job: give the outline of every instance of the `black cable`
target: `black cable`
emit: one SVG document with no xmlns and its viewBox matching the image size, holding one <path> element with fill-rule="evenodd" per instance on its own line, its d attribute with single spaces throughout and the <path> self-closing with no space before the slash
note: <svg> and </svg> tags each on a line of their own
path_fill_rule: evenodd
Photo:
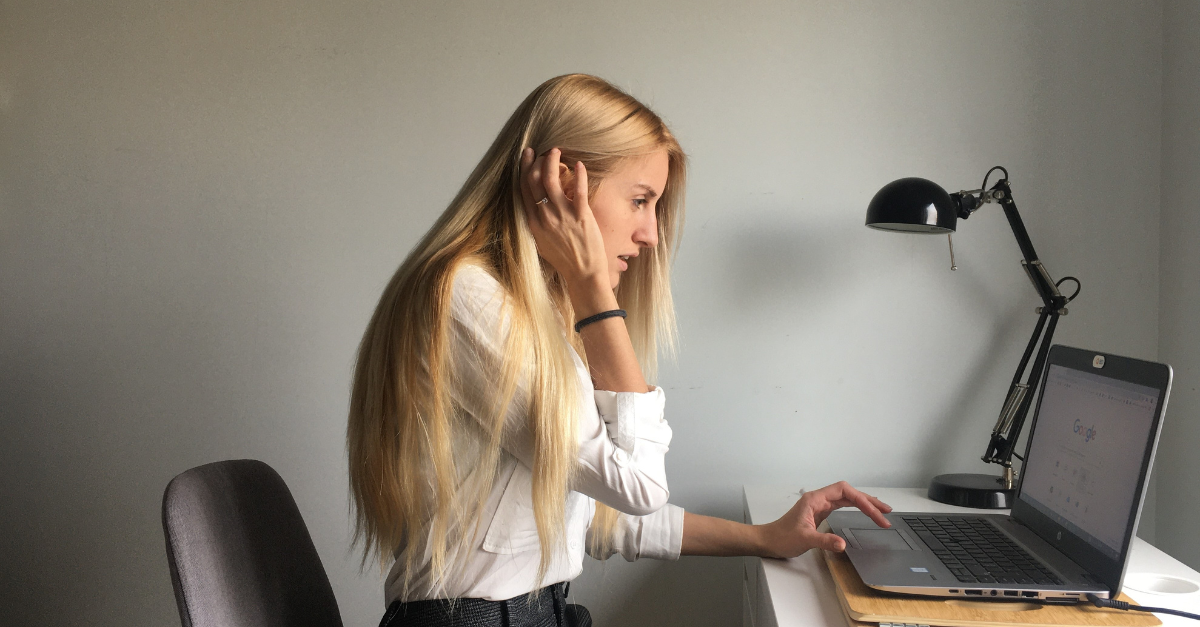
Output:
<svg viewBox="0 0 1200 627">
<path fill-rule="evenodd" d="M 1019 459 L 1023 462 L 1025 461 L 1023 457 L 1024 456 L 1022 456 L 1014 451 L 1013 456 Z"/>
<path fill-rule="evenodd" d="M 985 191 L 987 190 L 987 182 L 992 172 L 996 170 L 1002 171 L 1004 176 L 1003 180 L 1008 180 L 1008 172 L 1004 167 L 1000 166 L 993 166 L 985 175 L 985 177 L 981 186 L 981 189 Z"/>
<path fill-rule="evenodd" d="M 1077 285 L 1075 292 L 1071 296 L 1067 297 L 1067 302 L 1069 303 L 1077 297 L 1081 289 L 1081 282 L 1076 278 L 1072 276 L 1064 276 L 1055 283 L 1056 288 L 1066 281 L 1072 281 Z"/>
<path fill-rule="evenodd" d="M 1151 607 L 1146 606 L 1132 605 L 1127 602 L 1110 599 L 1103 599 L 1093 594 L 1088 593 L 1087 597 L 1090 602 L 1097 607 L 1102 608 L 1109 608 L 1121 610 L 1132 610 L 1156 613 L 1162 613 L 1174 615 L 1197 620 L 1200 620 L 1200 615 L 1167 608 Z"/>
</svg>

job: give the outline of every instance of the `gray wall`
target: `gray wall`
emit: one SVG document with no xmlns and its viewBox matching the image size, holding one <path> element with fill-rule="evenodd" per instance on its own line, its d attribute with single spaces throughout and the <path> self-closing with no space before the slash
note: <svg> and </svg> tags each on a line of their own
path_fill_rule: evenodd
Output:
<svg viewBox="0 0 1200 627">
<path fill-rule="evenodd" d="M 1160 357 L 1175 368 L 1175 380 L 1157 465 L 1159 498 L 1157 536 L 1158 546 L 1200 570 L 1200 540 L 1196 533 L 1200 516 L 1200 454 L 1196 451 L 1200 442 L 1200 2 L 1193 0 L 1174 0 L 1164 3 L 1162 210 L 1161 228 Z"/>
<path fill-rule="evenodd" d="M 1035 296 L 1017 262 L 1020 254 L 1000 213 L 990 208 L 963 224 L 955 241 L 960 271 L 950 273 L 945 239 L 877 233 L 862 227 L 865 204 L 881 185 L 899 176 L 922 175 L 955 189 L 974 187 L 991 164 L 1007 165 L 1030 233 L 1052 273 L 1079 275 L 1085 286 L 1057 339 L 1150 359 L 1183 334 L 1197 295 L 1177 307 L 1160 290 L 1160 183 L 1185 201 L 1187 177 L 1161 165 L 1176 149 L 1163 143 L 1163 12 L 1158 2 L 879 2 L 461 3 L 304 0 L 182 3 L 117 0 L 109 2 L 0 2 L 0 529 L 0 605 L 13 625 L 168 625 L 176 622 L 159 521 L 160 490 L 175 473 L 210 460 L 253 456 L 274 465 L 293 487 L 350 625 L 373 625 L 383 609 L 380 576 L 360 572 L 348 542 L 344 416 L 354 347 L 386 278 L 451 197 L 521 97 L 547 77 L 570 71 L 597 73 L 632 91 L 663 113 L 692 157 L 689 212 L 675 284 L 683 340 L 679 360 L 661 373 L 676 434 L 669 466 L 674 501 L 698 512 L 739 518 L 742 483 L 921 485 L 937 472 L 985 470 L 978 458 L 1034 319 Z M 605 624 L 730 625 L 740 621 L 740 561 L 692 558 L 679 563 L 591 564 L 575 590 Z M 1165 122 L 1187 126 L 1196 84 L 1180 75 Z M 1162 482 L 1183 482 L 1190 469 L 1164 451 Z M 1163 266 L 1196 251 L 1165 241 Z M 1195 543 L 1170 527 L 1178 553 L 1196 556 Z M 1177 390 L 1195 384 L 1196 366 L 1180 369 Z M 1168 221 L 1196 219 L 1169 201 Z M 1195 167 L 1195 141 L 1180 149 Z"/>
</svg>

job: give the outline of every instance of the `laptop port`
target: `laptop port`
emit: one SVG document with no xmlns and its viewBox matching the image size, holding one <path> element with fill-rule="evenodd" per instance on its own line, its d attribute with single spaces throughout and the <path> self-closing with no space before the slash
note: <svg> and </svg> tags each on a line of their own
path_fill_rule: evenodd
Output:
<svg viewBox="0 0 1200 627">
<path fill-rule="evenodd" d="M 956 589 L 949 589 L 949 593 L 953 594 L 957 594 L 959 591 Z"/>
<path fill-rule="evenodd" d="M 1021 597 L 1033 598 L 1037 598 L 1039 594 L 1035 591 L 1025 591 L 1021 592 Z"/>
<path fill-rule="evenodd" d="M 983 591 L 981 590 L 965 590 L 966 595 L 983 595 Z"/>
<path fill-rule="evenodd" d="M 992 590 L 991 592 L 991 596 L 997 596 L 998 592 L 996 590 Z"/>
<path fill-rule="evenodd" d="M 1015 597 L 1019 596 L 1019 592 L 1014 590 L 1005 590 L 1007 591 L 1003 591 L 1004 596 Z"/>
</svg>

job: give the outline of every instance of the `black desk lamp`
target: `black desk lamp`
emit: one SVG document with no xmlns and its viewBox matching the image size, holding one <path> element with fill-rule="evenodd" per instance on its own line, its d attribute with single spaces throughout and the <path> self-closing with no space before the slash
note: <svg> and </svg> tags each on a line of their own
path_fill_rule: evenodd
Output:
<svg viewBox="0 0 1200 627">
<path fill-rule="evenodd" d="M 1043 302 L 1035 311 L 1040 315 L 1037 324 L 1014 376 L 1010 390 L 992 433 L 983 461 L 1000 465 L 1004 468 L 1000 477 L 982 474 L 948 474 L 936 476 L 929 485 L 928 496 L 935 501 L 973 508 L 1003 509 L 1011 507 L 1016 476 L 1012 467 L 1012 457 L 1020 457 L 1014 450 L 1033 397 L 1031 393 L 1040 380 L 1058 318 L 1067 314 L 1066 305 L 1078 295 L 1080 282 L 1072 276 L 1054 282 L 1038 258 L 1012 198 L 1006 169 L 998 166 L 989 170 L 980 189 L 949 194 L 941 187 L 929 180 L 918 178 L 899 179 L 883 187 L 872 199 L 867 210 L 866 225 L 876 229 L 900 232 L 950 235 L 955 231 L 957 218 L 966 219 L 984 204 L 995 201 L 1001 205 L 1024 257 L 1022 264 Z M 1069 298 L 1059 293 L 1058 286 L 1068 279 L 1076 284 L 1076 291 Z M 1003 172 L 1003 177 L 988 190 L 986 181 L 995 170 Z M 1036 357 L 1024 383 L 1020 380 L 1036 351 Z M 955 270 L 953 244 L 950 238 L 951 270 Z"/>
</svg>

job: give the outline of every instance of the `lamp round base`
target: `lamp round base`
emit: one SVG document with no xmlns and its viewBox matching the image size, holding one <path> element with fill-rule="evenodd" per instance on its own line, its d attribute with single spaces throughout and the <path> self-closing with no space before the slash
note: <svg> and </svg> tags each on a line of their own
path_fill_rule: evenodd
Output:
<svg viewBox="0 0 1200 627">
<path fill-rule="evenodd" d="M 952 505 L 980 509 L 1006 509 L 1011 508 L 1016 489 L 1005 489 L 1003 479 L 997 476 L 971 473 L 945 474 L 934 477 L 930 484 L 927 495 L 931 500 Z"/>
</svg>

